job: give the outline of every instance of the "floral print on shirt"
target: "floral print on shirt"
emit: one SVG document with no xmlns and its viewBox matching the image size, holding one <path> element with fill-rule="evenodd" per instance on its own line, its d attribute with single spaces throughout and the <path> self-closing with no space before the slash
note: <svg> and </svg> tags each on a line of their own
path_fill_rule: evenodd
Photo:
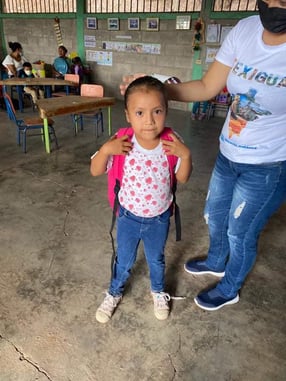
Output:
<svg viewBox="0 0 286 381">
<path fill-rule="evenodd" d="M 121 187 L 119 194 L 119 201 L 121 205 L 135 215 L 145 217 L 153 217 L 161 214 L 167 210 L 171 204 L 173 198 L 170 186 L 170 177 L 168 160 L 162 149 L 161 144 L 153 150 L 148 151 L 148 153 L 137 149 L 135 145 L 130 153 L 126 157 L 124 165 L 124 172 Z"/>
</svg>

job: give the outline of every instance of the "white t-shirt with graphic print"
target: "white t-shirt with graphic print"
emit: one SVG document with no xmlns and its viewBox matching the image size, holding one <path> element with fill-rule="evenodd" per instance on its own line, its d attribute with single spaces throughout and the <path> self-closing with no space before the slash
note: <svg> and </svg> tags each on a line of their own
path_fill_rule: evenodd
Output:
<svg viewBox="0 0 286 381">
<path fill-rule="evenodd" d="M 262 39 L 263 28 L 259 16 L 252 16 L 238 22 L 238 23 L 227 36 L 216 56 L 216 60 L 232 68 L 227 81 L 227 87 L 232 96 L 232 103 L 220 136 L 220 149 L 223 155 L 234 162 L 253 164 L 268 163 L 286 160 L 286 43 L 275 46 L 266 45 Z"/>
<path fill-rule="evenodd" d="M 155 149 L 151 150 L 147 150 L 140 146 L 134 134 L 132 138 L 133 147 L 129 154 L 125 157 L 121 187 L 119 193 L 119 201 L 121 205 L 132 213 L 137 216 L 148 218 L 159 215 L 166 211 L 171 205 L 173 198 L 170 183 L 170 176 L 168 160 L 162 148 L 161 141 Z"/>
</svg>

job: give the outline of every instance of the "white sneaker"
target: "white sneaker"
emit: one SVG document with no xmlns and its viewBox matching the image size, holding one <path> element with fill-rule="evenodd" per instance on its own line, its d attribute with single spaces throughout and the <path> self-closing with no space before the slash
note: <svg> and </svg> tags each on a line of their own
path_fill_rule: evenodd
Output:
<svg viewBox="0 0 286 381">
<path fill-rule="evenodd" d="M 200 121 L 206 118 L 206 113 L 203 113 L 198 116 L 198 120 L 200 120 Z"/>
<path fill-rule="evenodd" d="M 159 320 L 164 320 L 168 318 L 169 314 L 169 306 L 168 302 L 169 302 L 171 298 L 169 294 L 164 292 L 157 293 L 153 292 L 152 293 L 154 304 L 154 311 L 155 317 Z"/>
<path fill-rule="evenodd" d="M 103 301 L 96 311 L 96 320 L 101 323 L 106 323 L 110 320 L 112 315 L 113 315 L 114 311 L 120 302 L 123 296 L 119 296 L 115 297 L 110 294 L 106 291 L 106 295 Z"/>
</svg>

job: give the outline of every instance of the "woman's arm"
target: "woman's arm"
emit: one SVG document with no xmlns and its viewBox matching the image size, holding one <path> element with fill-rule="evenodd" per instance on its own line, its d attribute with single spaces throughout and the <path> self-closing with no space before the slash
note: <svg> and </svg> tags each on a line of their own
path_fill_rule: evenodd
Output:
<svg viewBox="0 0 286 381">
<path fill-rule="evenodd" d="M 193 80 L 177 84 L 165 84 L 168 94 L 169 99 L 183 102 L 204 101 L 212 98 L 218 94 L 226 85 L 227 78 L 230 71 L 231 67 L 225 65 L 215 60 L 209 68 L 207 72 L 201 80 Z M 126 89 L 131 82 L 137 78 L 146 75 L 142 73 L 137 73 L 137 74 L 125 76 L 123 77 L 123 81 L 120 85 L 120 91 L 123 96 L 126 90 Z"/>
<path fill-rule="evenodd" d="M 11 72 L 13 76 L 17 77 L 17 71 L 14 64 L 6 64 L 6 68 L 7 68 L 9 72 Z"/>
<path fill-rule="evenodd" d="M 194 80 L 177 84 L 165 84 L 167 90 L 169 99 L 179 101 L 185 102 L 200 101 L 204 101 L 212 98 L 217 95 L 226 84 L 227 78 L 231 68 L 217 61 L 214 61 L 204 76 L 201 80 Z"/>
</svg>

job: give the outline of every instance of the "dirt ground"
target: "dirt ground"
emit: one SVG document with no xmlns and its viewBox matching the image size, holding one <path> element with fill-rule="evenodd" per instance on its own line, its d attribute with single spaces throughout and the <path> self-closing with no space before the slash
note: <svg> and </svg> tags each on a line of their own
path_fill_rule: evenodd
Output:
<svg viewBox="0 0 286 381">
<path fill-rule="evenodd" d="M 170 316 L 166 321 L 158 321 L 154 316 L 147 267 L 141 246 L 136 264 L 122 301 L 110 322 L 104 326 L 95 320 L 95 312 L 103 297 L 110 278 L 111 245 L 108 233 L 111 221 L 111 211 L 108 205 L 106 191 L 106 177 L 92 178 L 89 172 L 89 158 L 108 136 L 95 139 L 92 128 L 88 126 L 74 138 L 70 116 L 54 118 L 60 149 L 47 156 L 39 137 L 28 137 L 28 154 L 23 154 L 15 141 L 15 127 L 7 118 L 5 111 L 0 110 L 0 214 L 1 218 L 0 243 L 0 381 L 212 381 L 281 381 L 286 379 L 285 324 L 286 302 L 285 258 L 286 228 L 286 209 L 285 205 L 274 215 L 260 237 L 257 262 L 241 291 L 239 303 L 214 312 L 203 311 L 196 306 L 193 299 L 199 291 L 215 282 L 212 276 L 196 277 L 186 273 L 183 266 L 188 259 L 206 255 L 208 247 L 208 234 L 203 215 L 204 202 L 210 175 L 218 148 L 218 135 L 224 119 L 215 117 L 207 121 L 191 121 L 189 112 L 170 110 L 168 124 L 180 133 L 193 152 L 194 172 L 188 184 L 179 187 L 177 195 L 182 217 L 182 241 L 176 243 L 173 220 L 166 251 L 166 275 L 167 291 L 173 295 L 185 296 L 185 300 L 173 300 Z M 118 102 L 112 113 L 114 129 L 125 125 L 122 102 Z"/>
</svg>

